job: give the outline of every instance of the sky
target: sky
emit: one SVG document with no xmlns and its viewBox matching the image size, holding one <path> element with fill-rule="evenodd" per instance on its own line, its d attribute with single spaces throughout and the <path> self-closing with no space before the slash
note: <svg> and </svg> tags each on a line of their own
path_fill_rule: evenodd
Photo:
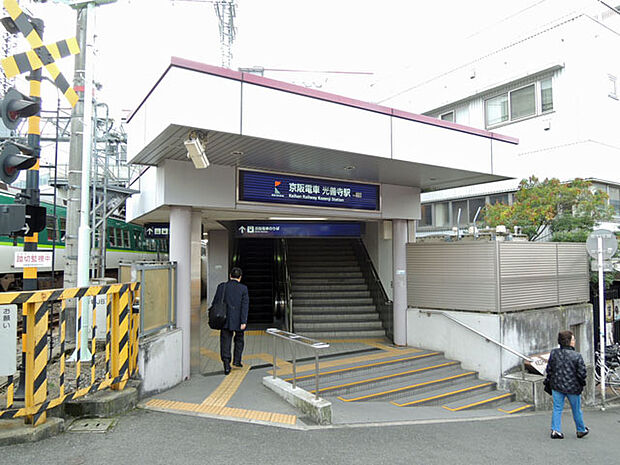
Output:
<svg viewBox="0 0 620 465">
<path fill-rule="evenodd" d="M 237 35 L 233 48 L 232 68 L 258 66 L 275 69 L 320 70 L 373 73 L 369 75 L 330 76 L 325 82 L 326 75 L 272 72 L 269 77 L 310 85 L 364 100 L 374 100 L 372 82 L 396 82 L 395 87 L 403 86 L 402 75 L 410 83 L 423 78 L 436 70 L 448 68 L 472 51 L 466 44 L 477 41 L 484 47 L 493 47 L 508 18 L 545 8 L 552 14 L 557 5 L 566 5 L 574 0 L 525 0 L 515 1 L 479 0 L 430 0 L 237 0 L 236 19 Z M 96 96 L 97 100 L 108 104 L 117 118 L 136 107 L 166 68 L 172 55 L 220 66 L 221 58 L 218 23 L 212 4 L 200 1 L 164 0 L 119 0 L 115 3 L 96 8 L 96 47 L 95 80 L 103 86 Z M 51 0 L 43 4 L 23 0 L 19 3 L 46 22 L 44 43 L 75 36 L 76 12 L 69 7 Z M 56 93 L 51 84 L 43 86 L 44 107 L 56 108 Z M 74 63 L 73 57 L 61 59 L 59 64 L 67 78 L 71 79 Z M 26 40 L 19 36 L 16 51 L 27 49 Z"/>
</svg>

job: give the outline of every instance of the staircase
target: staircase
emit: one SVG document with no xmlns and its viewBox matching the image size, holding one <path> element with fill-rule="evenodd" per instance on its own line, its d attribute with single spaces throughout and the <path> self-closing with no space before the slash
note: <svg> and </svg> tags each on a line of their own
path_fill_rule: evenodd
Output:
<svg viewBox="0 0 620 465">
<path fill-rule="evenodd" d="M 386 402 L 398 407 L 439 406 L 448 411 L 455 412 L 474 409 L 493 408 L 503 413 L 508 414 L 533 410 L 533 405 L 515 401 L 515 395 L 507 391 L 499 390 L 494 382 L 479 380 L 477 372 L 463 369 L 458 361 L 446 359 L 442 352 L 408 349 L 401 354 L 391 353 L 382 358 L 366 362 L 347 363 L 345 358 L 341 365 L 320 369 L 320 396 L 327 398 L 335 398 L 343 402 Z M 315 384 L 314 374 L 297 377 L 297 385 L 313 393 Z M 285 380 L 292 383 L 292 377 Z"/>
<path fill-rule="evenodd" d="M 312 338 L 336 338 L 385 337 L 385 332 L 374 304 L 350 240 L 344 239 L 290 239 L 288 243 L 288 266 L 290 271 L 293 300 L 293 323 L 295 332 Z"/>
<path fill-rule="evenodd" d="M 243 274 L 241 282 L 247 285 L 249 296 L 249 304 L 248 325 L 250 329 L 263 329 L 273 324 L 274 297 L 273 293 L 274 271 L 273 267 L 274 255 L 274 239 L 240 239 L 238 250 L 239 260 L 237 265 L 242 269 Z"/>
</svg>

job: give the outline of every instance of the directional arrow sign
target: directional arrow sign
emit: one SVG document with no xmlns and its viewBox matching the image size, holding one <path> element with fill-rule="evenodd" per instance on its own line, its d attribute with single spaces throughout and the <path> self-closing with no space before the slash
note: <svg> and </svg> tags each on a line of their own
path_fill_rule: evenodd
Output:
<svg viewBox="0 0 620 465">
<path fill-rule="evenodd" d="M 244 234 L 246 230 L 247 229 L 243 226 L 239 227 L 239 230 L 241 234 Z"/>
</svg>

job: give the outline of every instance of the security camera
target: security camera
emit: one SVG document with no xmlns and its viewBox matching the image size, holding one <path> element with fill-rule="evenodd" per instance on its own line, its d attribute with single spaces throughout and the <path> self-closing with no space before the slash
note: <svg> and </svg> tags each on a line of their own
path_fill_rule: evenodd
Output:
<svg viewBox="0 0 620 465">
<path fill-rule="evenodd" d="M 210 163 L 207 158 L 205 149 L 200 139 L 196 138 L 190 138 L 184 142 L 187 152 L 187 157 L 192 160 L 192 161 L 196 169 L 203 169 L 208 167 Z"/>
</svg>

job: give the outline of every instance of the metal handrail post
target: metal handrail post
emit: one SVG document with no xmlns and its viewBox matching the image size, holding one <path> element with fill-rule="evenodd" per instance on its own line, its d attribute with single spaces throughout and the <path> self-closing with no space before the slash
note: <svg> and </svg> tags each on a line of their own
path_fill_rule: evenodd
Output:
<svg viewBox="0 0 620 465">
<path fill-rule="evenodd" d="M 292 354 L 293 360 L 293 389 L 296 389 L 296 356 L 294 346 L 294 345 L 292 342 L 290 343 L 291 347 Z"/>
<path fill-rule="evenodd" d="M 276 377 L 276 339 L 274 336 L 273 341 L 273 379 L 277 378 Z"/>
<path fill-rule="evenodd" d="M 316 382 L 315 389 L 315 399 L 318 400 L 319 398 L 319 366 L 318 355 L 318 351 L 315 347 L 314 351 L 315 353 L 315 378 Z"/>
</svg>

